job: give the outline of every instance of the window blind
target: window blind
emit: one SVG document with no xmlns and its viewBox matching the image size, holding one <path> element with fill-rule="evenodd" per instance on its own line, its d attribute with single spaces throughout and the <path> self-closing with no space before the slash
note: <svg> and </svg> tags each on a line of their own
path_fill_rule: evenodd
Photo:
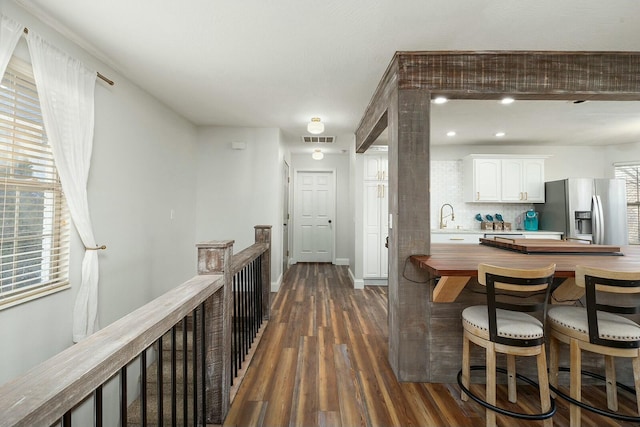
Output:
<svg viewBox="0 0 640 427">
<path fill-rule="evenodd" d="M 629 244 L 640 244 L 640 161 L 636 164 L 624 164 L 615 166 L 615 172 L 616 178 L 624 179 L 626 183 L 627 207 L 627 214 L 629 233 Z"/>
<path fill-rule="evenodd" d="M 4 308 L 69 287 L 68 276 L 69 244 L 69 229 L 68 212 L 55 166 L 52 153 L 46 137 L 37 93 L 30 65 L 13 57 L 0 84 L 0 308 Z"/>
</svg>

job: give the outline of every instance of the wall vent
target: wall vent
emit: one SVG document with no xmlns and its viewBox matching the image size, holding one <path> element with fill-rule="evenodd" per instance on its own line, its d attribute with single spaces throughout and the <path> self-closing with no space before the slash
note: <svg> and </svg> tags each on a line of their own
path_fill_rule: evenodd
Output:
<svg viewBox="0 0 640 427">
<path fill-rule="evenodd" d="M 312 136 L 308 135 L 310 136 L 302 136 L 302 141 L 306 143 L 331 143 L 335 142 L 335 137 L 333 136 Z"/>
</svg>

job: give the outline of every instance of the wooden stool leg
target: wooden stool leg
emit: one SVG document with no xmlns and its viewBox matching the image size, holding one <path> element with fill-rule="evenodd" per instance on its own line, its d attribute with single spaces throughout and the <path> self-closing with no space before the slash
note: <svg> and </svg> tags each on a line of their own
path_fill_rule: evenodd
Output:
<svg viewBox="0 0 640 427">
<path fill-rule="evenodd" d="M 553 387 L 558 388 L 559 359 L 559 342 L 551 333 L 549 340 L 550 345 L 549 354 L 550 357 L 549 362 L 549 382 Z M 552 393 L 552 397 L 556 397 L 555 393 Z"/>
<path fill-rule="evenodd" d="M 465 330 L 463 333 L 462 366 L 462 384 L 468 389 L 470 386 L 470 342 L 467 336 L 467 332 Z M 461 391 L 461 401 L 468 401 L 468 395 L 463 391 Z"/>
<path fill-rule="evenodd" d="M 575 339 L 571 339 L 570 344 L 570 396 L 577 401 L 581 401 L 581 351 L 578 343 Z M 581 409 L 579 406 L 571 404 L 570 407 L 570 427 L 580 427 L 581 423 Z"/>
<path fill-rule="evenodd" d="M 605 370 L 606 384 L 607 400 L 608 408 L 613 411 L 617 411 L 618 409 L 617 389 L 616 380 L 617 382 L 615 367 L 615 361 L 614 357 L 610 356 L 605 356 Z"/>
<path fill-rule="evenodd" d="M 540 353 L 536 356 L 537 364 L 538 378 L 540 393 L 541 408 L 542 412 L 548 412 L 551 408 L 550 392 L 548 379 L 546 357 L 544 344 L 541 344 Z M 553 422 L 552 418 L 544 419 L 544 427 L 553 427 Z"/>
<path fill-rule="evenodd" d="M 516 360 L 514 355 L 508 354 L 507 357 L 508 386 L 508 399 L 512 404 L 517 402 L 516 377 Z"/>
<path fill-rule="evenodd" d="M 637 406 L 638 413 L 640 416 L 640 351 L 639 354 L 635 357 L 632 360 L 635 388 L 636 392 Z"/>
<path fill-rule="evenodd" d="M 496 357 L 495 348 L 493 343 L 489 343 L 486 349 L 486 402 L 495 406 L 496 402 Z M 494 411 L 487 409 L 486 412 L 486 427 L 496 427 L 496 415 Z"/>
</svg>

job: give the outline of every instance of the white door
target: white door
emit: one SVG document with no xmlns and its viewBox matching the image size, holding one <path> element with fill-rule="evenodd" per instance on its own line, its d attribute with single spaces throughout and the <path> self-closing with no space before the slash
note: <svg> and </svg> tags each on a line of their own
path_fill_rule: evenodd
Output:
<svg viewBox="0 0 640 427">
<path fill-rule="evenodd" d="M 335 183 L 333 171 L 297 171 L 295 178 L 294 220 L 295 226 L 294 234 L 295 258 L 297 262 L 333 262 L 335 206 Z"/>
<path fill-rule="evenodd" d="M 284 161 L 283 174 L 283 213 L 282 211 L 283 219 L 283 274 L 286 272 L 289 266 L 289 232 L 288 228 L 289 226 L 289 165 Z"/>
</svg>

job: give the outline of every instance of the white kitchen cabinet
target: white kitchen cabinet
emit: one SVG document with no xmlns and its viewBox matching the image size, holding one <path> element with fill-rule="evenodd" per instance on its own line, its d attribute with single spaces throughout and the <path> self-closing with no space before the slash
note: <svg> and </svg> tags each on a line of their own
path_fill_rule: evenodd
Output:
<svg viewBox="0 0 640 427">
<path fill-rule="evenodd" d="M 431 243 L 449 243 L 472 244 L 479 244 L 479 239 L 485 236 L 483 233 L 457 233 L 454 232 L 450 233 L 431 233 Z"/>
<path fill-rule="evenodd" d="M 544 203 L 544 160 L 546 156 L 535 156 L 527 157 L 523 156 L 491 155 L 469 155 L 463 160 L 465 201 L 471 202 L 518 203 Z"/>
<path fill-rule="evenodd" d="M 469 161 L 464 165 L 465 171 L 465 190 L 467 194 L 467 201 L 474 202 L 499 202 L 501 196 L 500 192 L 501 174 L 501 164 L 499 159 L 481 158 L 469 158 Z"/>
<path fill-rule="evenodd" d="M 528 159 L 509 158 L 505 159 L 501 159 L 501 201 L 517 203 L 521 202 L 528 203 L 544 203 L 545 199 L 544 194 L 544 159 L 534 158 Z"/>
<path fill-rule="evenodd" d="M 385 154 L 365 155 L 364 158 L 364 177 L 365 181 L 388 181 L 388 158 L 386 152 Z"/>
<path fill-rule="evenodd" d="M 364 173 L 363 222 L 364 226 L 363 241 L 364 245 L 363 252 L 363 278 L 388 278 L 388 250 L 385 245 L 388 234 L 388 193 L 387 158 L 386 154 L 365 155 L 364 165 Z"/>
</svg>

